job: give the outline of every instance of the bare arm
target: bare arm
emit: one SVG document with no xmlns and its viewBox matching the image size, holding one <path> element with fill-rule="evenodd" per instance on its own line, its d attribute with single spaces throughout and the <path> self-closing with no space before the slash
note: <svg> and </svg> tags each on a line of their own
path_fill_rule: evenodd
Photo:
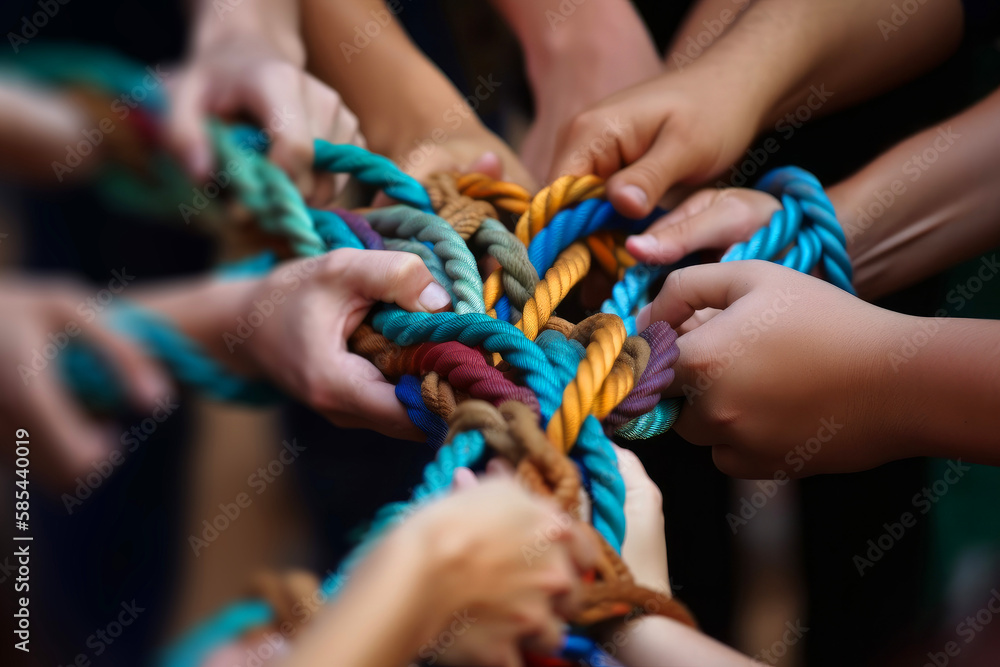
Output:
<svg viewBox="0 0 1000 667">
<path fill-rule="evenodd" d="M 1000 160 L 995 149 L 1000 141 L 1000 129 L 995 121 L 1000 113 L 1000 90 L 970 109 L 899 144 L 852 177 L 830 189 L 830 195 L 846 233 L 855 269 L 855 285 L 865 298 L 877 298 L 939 272 L 1000 243 L 1000 190 L 997 186 Z"/>
</svg>

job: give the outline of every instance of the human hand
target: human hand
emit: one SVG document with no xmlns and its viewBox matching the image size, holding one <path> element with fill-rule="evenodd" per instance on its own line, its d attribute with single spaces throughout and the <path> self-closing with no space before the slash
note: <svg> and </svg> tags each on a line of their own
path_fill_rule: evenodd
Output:
<svg viewBox="0 0 1000 667">
<path fill-rule="evenodd" d="M 476 123 L 477 127 L 450 136 L 442 142 L 431 145 L 425 154 L 421 147 L 396 156 L 397 161 L 406 172 L 422 183 L 432 174 L 440 172 L 483 173 L 494 179 L 517 183 L 532 193 L 537 189 L 534 180 L 508 145 L 487 129 Z"/>
<path fill-rule="evenodd" d="M 679 183 L 695 185 L 719 174 L 739 157 L 756 135 L 761 120 L 755 109 L 741 103 L 740 82 L 730 82 L 725 67 L 699 63 L 683 71 L 666 73 L 613 95 L 580 113 L 565 126 L 557 143 L 550 180 L 564 174 L 595 174 L 607 180 L 608 197 L 618 211 L 630 217 L 639 218 L 649 214 L 668 189 Z"/>
<path fill-rule="evenodd" d="M 904 411 L 893 412 L 890 365 L 891 351 L 899 345 L 901 332 L 911 333 L 917 320 L 872 306 L 825 282 L 778 265 L 754 260 L 695 266 L 671 272 L 658 298 L 638 315 L 640 329 L 653 320 L 665 320 L 676 328 L 704 308 L 724 309 L 717 315 L 679 338 L 680 355 L 668 395 L 687 397 L 674 429 L 694 444 L 713 445 L 713 459 L 722 472 L 738 477 L 769 478 L 781 469 L 791 476 L 863 470 L 908 455 L 889 446 L 871 446 L 893 429 Z"/>
<path fill-rule="evenodd" d="M 728 188 L 724 189 L 704 189 L 693 194 L 669 213 L 652 224 L 644 233 L 627 238 L 626 247 L 639 261 L 652 264 L 671 264 L 696 251 L 711 249 L 723 251 L 735 244 L 749 240 L 756 231 L 768 224 L 773 213 L 781 209 L 781 203 L 769 193 L 750 189 Z"/>
<path fill-rule="evenodd" d="M 167 144 L 196 179 L 207 179 L 213 166 L 213 156 L 206 129 L 206 117 L 211 114 L 227 117 L 246 115 L 269 133 L 271 144 L 269 158 L 287 173 L 311 206 L 325 206 L 344 188 L 349 175 L 317 174 L 313 172 L 313 140 L 318 137 L 334 143 L 364 144 L 357 119 L 334 90 L 309 74 L 259 35 L 240 35 L 209 41 L 197 50 L 183 70 L 170 80 L 170 99 L 171 105 L 167 131 Z"/>
<path fill-rule="evenodd" d="M 642 463 L 634 452 L 615 445 L 619 468 L 626 486 L 625 512 L 626 516 L 626 533 L 622 548 L 622 558 L 630 570 L 636 583 L 647 588 L 670 595 L 670 588 L 666 548 L 662 493 L 646 472 Z"/>
<path fill-rule="evenodd" d="M 13 434 L 18 428 L 27 430 L 35 453 L 32 460 L 42 478 L 51 485 L 67 486 L 77 477 L 91 470 L 91 464 L 109 456 L 117 445 L 117 434 L 108 425 L 94 420 L 77 404 L 60 377 L 58 356 L 73 339 L 81 337 L 112 364 L 136 408 L 143 411 L 153 409 L 157 402 L 168 398 L 170 384 L 163 370 L 136 345 L 104 326 L 93 308 L 87 305 L 89 294 L 81 287 L 66 281 L 33 281 L 8 279 L 0 282 L 0 339 L 0 365 L 5 371 L 0 378 L 0 421 L 4 433 Z"/>
<path fill-rule="evenodd" d="M 528 494 L 512 480 L 495 478 L 465 488 L 420 511 L 399 529 L 426 547 L 431 577 L 447 609 L 474 619 L 456 643 L 440 655 L 440 663 L 484 667 L 520 667 L 522 649 L 549 655 L 562 647 L 565 619 L 572 615 L 579 601 L 580 575 L 594 566 L 598 550 L 590 535 L 553 504 Z"/>
<path fill-rule="evenodd" d="M 319 257 L 296 261 L 280 267 L 255 286 L 237 309 L 246 318 L 259 311 L 264 321 L 249 336 L 239 340 L 245 344 L 229 346 L 289 393 L 314 408 L 340 427 L 371 428 L 395 437 L 418 439 L 423 437 L 409 419 L 403 405 L 396 399 L 394 388 L 369 361 L 348 351 L 347 341 L 374 304 L 380 301 L 394 303 L 410 311 L 433 312 L 450 306 L 449 294 L 435 281 L 418 256 L 402 252 L 338 249 Z"/>
</svg>

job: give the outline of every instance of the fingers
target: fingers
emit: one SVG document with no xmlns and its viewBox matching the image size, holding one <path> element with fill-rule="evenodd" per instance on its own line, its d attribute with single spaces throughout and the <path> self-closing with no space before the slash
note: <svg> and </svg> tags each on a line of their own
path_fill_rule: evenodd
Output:
<svg viewBox="0 0 1000 667">
<path fill-rule="evenodd" d="M 622 169 L 609 178 L 607 184 L 608 199 L 620 213 L 628 217 L 641 218 L 650 214 L 657 203 L 671 186 L 677 181 L 682 166 L 677 153 L 666 139 L 659 136 L 650 148 L 637 160 Z"/>
<path fill-rule="evenodd" d="M 472 163 L 466 171 L 472 173 L 482 173 L 496 180 L 503 179 L 503 165 L 499 155 L 492 151 L 487 151 Z"/>
<path fill-rule="evenodd" d="M 196 73 L 190 72 L 179 78 L 173 93 L 170 97 L 171 105 L 166 131 L 166 141 L 168 146 L 194 178 L 199 181 L 207 178 L 213 165 L 212 151 L 205 128 L 205 106 L 206 80 Z"/>
<path fill-rule="evenodd" d="M 171 382 L 165 370 L 145 352 L 142 346 L 106 328 L 98 322 L 90 322 L 81 324 L 84 335 L 98 346 L 102 354 L 114 367 L 119 378 L 125 386 L 125 392 L 140 410 L 149 410 L 155 407 L 158 401 L 166 398 L 171 390 Z"/>
<path fill-rule="evenodd" d="M 249 111 L 262 127 L 269 129 L 273 137 L 269 157 L 286 172 L 305 198 L 310 198 L 314 188 L 314 179 L 312 168 L 314 153 L 309 114 L 306 104 L 304 75 L 293 66 L 283 63 L 264 66 L 255 84 L 245 88 L 243 95 Z"/>
<path fill-rule="evenodd" d="M 437 312 L 451 305 L 450 295 L 441 285 L 434 281 L 430 273 L 420 258 L 414 254 L 403 252 L 344 249 L 329 253 L 328 257 L 343 286 L 351 292 L 371 301 L 394 303 L 407 310 L 414 312 Z"/>
<path fill-rule="evenodd" d="M 707 308 L 725 309 L 752 289 L 761 278 L 762 270 L 769 266 L 765 261 L 743 261 L 700 265 L 677 270 L 669 274 L 663 288 L 655 300 L 640 312 L 636 324 L 646 326 L 653 321 L 665 321 L 674 327 L 678 327 L 690 318 L 695 311 Z"/>
<path fill-rule="evenodd" d="M 452 490 L 457 492 L 478 486 L 479 481 L 476 475 L 471 469 L 464 467 L 460 467 L 456 469 L 452 479 Z"/>
<path fill-rule="evenodd" d="M 37 376 L 21 394 L 17 412 L 29 425 L 34 438 L 52 448 L 47 456 L 40 458 L 39 473 L 52 484 L 69 488 L 75 478 L 90 471 L 92 463 L 106 457 L 112 449 L 112 436 L 103 426 L 90 420 L 68 393 L 56 374 L 50 371 Z"/>
<path fill-rule="evenodd" d="M 780 208 L 778 200 L 768 194 L 751 190 L 725 189 L 700 191 L 688 199 L 677 209 L 655 223 L 641 236 L 632 237 L 627 243 L 628 248 L 639 260 L 654 263 L 672 263 L 695 251 L 706 249 L 725 249 L 737 243 L 749 240 L 757 230 L 767 224 L 774 212 Z"/>
<path fill-rule="evenodd" d="M 315 392 L 320 401 L 319 407 L 334 423 L 346 428 L 371 428 L 391 437 L 419 441 L 425 440 L 425 436 L 410 420 L 405 407 L 396 398 L 394 385 L 386 381 L 376 367 L 366 360 L 353 354 L 345 353 L 337 356 L 333 374 L 329 376 L 329 387 Z"/>
</svg>

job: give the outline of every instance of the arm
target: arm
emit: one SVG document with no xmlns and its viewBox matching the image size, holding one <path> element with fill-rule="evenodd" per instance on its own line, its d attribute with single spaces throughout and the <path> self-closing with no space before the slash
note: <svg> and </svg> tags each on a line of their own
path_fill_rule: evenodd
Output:
<svg viewBox="0 0 1000 667">
<path fill-rule="evenodd" d="M 175 77 L 170 93 L 171 108 L 166 132 L 168 145 L 196 179 L 206 179 L 213 166 L 213 155 L 206 129 L 206 117 L 214 113 L 228 119 L 245 115 L 270 133 L 271 145 L 268 156 L 288 174 L 311 205 L 325 205 L 342 187 L 345 180 L 329 174 L 317 175 L 312 173 L 313 139 L 320 138 L 339 143 L 362 144 L 357 122 L 335 91 L 304 72 L 305 48 L 300 32 L 299 2 L 276 0 L 244 0 L 237 8 L 209 0 L 199 0 L 194 7 L 192 38 L 184 67 Z"/>
<path fill-rule="evenodd" d="M 653 42 L 639 14 L 629 0 L 608 0 L 570 4 L 556 0 L 493 0 L 493 4 L 513 30 L 522 48 L 536 115 L 519 151 L 536 178 L 544 179 L 552 162 L 558 132 L 565 123 L 585 108 L 610 95 L 660 73 L 661 64 Z"/>
<path fill-rule="evenodd" d="M 373 428 L 395 437 L 418 438 L 420 434 L 410 421 L 402 404 L 396 399 L 394 388 L 369 361 L 348 351 L 347 341 L 376 301 L 393 302 L 411 311 L 434 312 L 450 305 L 450 296 L 432 277 L 418 256 L 407 253 L 340 249 L 318 257 L 286 263 L 261 279 L 236 281 L 209 279 L 152 289 L 131 296 L 141 304 L 167 318 L 185 334 L 202 344 L 206 351 L 236 373 L 251 376 L 263 376 L 343 428 Z"/>
<path fill-rule="evenodd" d="M 995 121 L 1000 113 L 1000 91 L 996 91 L 984 100 L 958 116 L 914 136 L 890 150 L 852 177 L 830 189 L 829 193 L 848 240 L 848 249 L 855 266 L 854 282 L 860 295 L 872 300 L 937 273 L 1000 243 L 1000 190 L 997 186 L 1000 158 L 995 149 L 1000 141 L 1000 128 Z"/>
<path fill-rule="evenodd" d="M 854 270 L 854 284 L 860 296 L 870 300 L 883 296 L 941 271 L 1000 243 L 1000 190 L 995 186 L 1000 160 L 994 148 L 1000 141 L 1000 130 L 994 120 L 1000 112 L 1000 91 L 995 92 L 972 108 L 897 145 L 855 175 L 830 188 L 828 192 L 846 236 Z M 671 263 L 699 249 L 722 249 L 749 239 L 781 206 L 770 194 L 751 189 L 703 189 L 652 225 L 645 234 L 628 239 L 628 249 L 643 262 Z"/>
<path fill-rule="evenodd" d="M 406 5 L 396 2 L 387 7 L 381 0 L 305 0 L 303 27 L 307 43 L 309 69 L 339 92 L 359 117 L 362 131 L 372 150 L 394 158 L 409 172 L 420 177 L 434 172 L 470 168 L 493 171 L 497 178 L 501 176 L 497 158 L 511 180 L 530 185 L 531 181 L 511 151 L 480 122 L 475 112 L 446 78 L 409 39 L 393 12 L 406 11 Z M 479 87 L 480 94 L 491 95 L 501 83 L 488 80 Z M 488 152 L 495 154 L 490 160 L 490 169 L 478 162 Z M 377 31 L 372 37 L 364 33 L 368 26 Z"/>
<path fill-rule="evenodd" d="M 940 60 L 953 48 L 961 32 L 962 15 L 959 0 L 923 6 L 896 35 L 885 41 L 877 30 L 878 20 L 894 11 L 889 0 L 819 0 L 807 3 L 796 0 L 759 0 L 746 9 L 738 23 L 688 67 L 678 72 L 670 72 L 604 100 L 575 118 L 561 138 L 552 173 L 593 173 L 608 178 L 609 198 L 622 213 L 637 217 L 647 215 L 667 190 L 677 183 L 696 184 L 715 176 L 735 161 L 758 133 L 784 119 L 789 111 L 804 103 L 826 111 L 864 98 L 889 82 L 898 82 Z M 622 130 L 593 156 L 580 153 L 605 131 L 608 121 L 620 118 Z"/>
<path fill-rule="evenodd" d="M 555 523 L 559 509 L 530 495 L 511 480 L 494 480 L 463 490 L 418 511 L 391 534 L 356 571 L 338 599 L 305 630 L 288 661 L 287 667 L 312 667 L 329 664 L 374 667 L 403 664 L 419 656 L 437 664 L 483 665 L 516 664 L 523 645 L 545 654 L 557 651 L 563 640 L 563 618 L 571 613 L 579 596 L 580 573 L 593 566 L 597 550 L 582 531 Z M 551 548 L 529 562 L 522 553 L 522 545 L 531 543 L 539 529 L 553 536 Z M 436 642 L 449 629 L 450 643 Z"/>
<path fill-rule="evenodd" d="M 724 473 L 762 480 L 782 470 L 791 476 L 864 470 L 892 460 L 918 456 L 960 457 L 972 462 L 1000 465 L 996 435 L 999 425 L 995 403 L 1000 391 L 1000 323 L 992 321 L 912 317 L 877 308 L 817 279 L 767 262 L 749 261 L 691 267 L 671 273 L 661 293 L 639 319 L 646 322 L 659 318 L 679 327 L 697 310 L 716 307 L 724 311 L 681 336 L 678 343 L 681 352 L 670 394 L 688 398 L 676 426 L 679 433 L 695 444 L 713 445 L 713 460 Z"/>
</svg>

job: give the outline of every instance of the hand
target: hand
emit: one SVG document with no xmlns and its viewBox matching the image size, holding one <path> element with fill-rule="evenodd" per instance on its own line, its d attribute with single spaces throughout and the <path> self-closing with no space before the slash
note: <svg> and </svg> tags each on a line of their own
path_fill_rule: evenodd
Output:
<svg viewBox="0 0 1000 667">
<path fill-rule="evenodd" d="M 476 619 L 453 645 L 440 655 L 441 664 L 487 667 L 521 667 L 520 650 L 524 649 L 548 655 L 562 647 L 565 619 L 572 615 L 578 602 L 580 575 L 594 566 L 598 550 L 591 537 L 553 504 L 530 495 L 510 479 L 491 479 L 461 490 L 418 513 L 398 530 L 428 548 L 429 581 L 434 581 L 447 609 Z"/>
<path fill-rule="evenodd" d="M 168 144 L 196 179 L 206 179 L 214 165 L 211 147 L 206 132 L 206 117 L 211 114 L 229 117 L 244 114 L 270 133 L 271 143 L 269 157 L 288 174 L 311 206 L 327 205 L 344 188 L 348 175 L 313 174 L 313 138 L 321 138 L 331 142 L 364 145 L 357 119 L 335 91 L 304 71 L 260 36 L 242 36 L 213 40 L 203 47 L 171 82 L 171 106 L 167 136 Z"/>
<path fill-rule="evenodd" d="M 735 244 L 749 240 L 758 230 L 768 224 L 773 213 L 781 209 L 781 203 L 770 194 L 752 189 L 704 189 L 692 195 L 672 211 L 652 224 L 643 234 L 630 237 L 626 242 L 626 247 L 639 261 L 652 264 L 671 264 L 696 251 L 711 249 L 723 251 Z"/>
<path fill-rule="evenodd" d="M 485 174 L 495 179 L 517 183 L 532 193 L 537 189 L 534 180 L 508 145 L 491 132 L 477 123 L 475 128 L 455 134 L 438 144 L 432 142 L 425 144 L 429 149 L 413 148 L 414 143 L 405 144 L 407 152 L 395 156 L 404 171 L 423 183 L 432 173 L 457 171 L 463 173 L 476 172 Z M 376 199 L 376 206 L 381 200 Z"/>
<path fill-rule="evenodd" d="M 658 75 L 662 70 L 662 62 L 642 18 L 628 0 L 614 0 L 576 5 L 571 19 L 553 26 L 545 16 L 561 11 L 556 0 L 541 5 L 535 0 L 507 0 L 495 3 L 509 15 L 508 19 L 522 43 L 536 114 L 520 149 L 522 159 L 537 179 L 544 180 L 551 168 L 558 135 L 561 128 L 578 113 L 612 94 Z"/>
<path fill-rule="evenodd" d="M 94 309 L 87 305 L 88 292 L 70 282 L 5 280 L 0 283 L 0 350 L 0 365 L 5 371 L 0 378 L 0 420 L 4 433 L 11 437 L 18 428 L 27 430 L 35 453 L 32 459 L 42 477 L 50 484 L 69 486 L 76 477 L 91 471 L 91 464 L 107 457 L 118 444 L 119 433 L 89 417 L 61 382 L 59 356 L 68 344 L 79 336 L 92 346 L 113 365 L 137 409 L 147 410 L 168 396 L 170 384 L 163 371 L 138 346 L 108 329 L 100 322 Z"/>
<path fill-rule="evenodd" d="M 395 397 L 394 388 L 370 362 L 347 351 L 347 341 L 374 304 L 380 301 L 394 303 L 410 311 L 433 312 L 450 306 L 450 298 L 416 255 L 402 252 L 338 249 L 318 258 L 301 260 L 281 266 L 259 282 L 237 311 L 249 320 L 250 313 L 260 312 L 264 321 L 245 339 L 245 344 L 232 347 L 292 395 L 310 405 L 340 427 L 371 428 L 392 436 L 423 439 L 408 418 L 405 408 Z"/>
<path fill-rule="evenodd" d="M 622 557 L 639 585 L 671 595 L 670 589 L 665 536 L 662 493 L 656 484 L 650 479 L 637 455 L 633 452 L 615 445 L 619 468 L 626 486 L 625 510 L 627 531 L 622 547 Z"/>
<path fill-rule="evenodd" d="M 659 296 L 638 317 L 640 329 L 652 320 L 664 320 L 678 327 L 701 308 L 723 308 L 721 313 L 678 339 L 680 353 L 669 395 L 687 397 L 675 428 L 684 438 L 696 444 L 713 446 L 713 459 L 722 472 L 738 477 L 768 479 L 781 469 L 793 476 L 867 469 L 908 454 L 877 445 L 895 426 L 889 368 L 890 351 L 899 347 L 900 336 L 911 333 L 916 320 L 872 306 L 820 280 L 762 260 L 693 266 L 670 274 Z"/>
<path fill-rule="evenodd" d="M 752 141 L 761 120 L 740 105 L 741 83 L 730 81 L 724 67 L 698 64 L 680 72 L 666 73 L 609 97 L 579 114 L 564 128 L 558 142 L 550 180 L 562 174 L 595 174 L 607 180 L 608 198 L 622 214 L 637 218 L 648 215 L 670 187 L 678 183 L 695 185 L 719 174 L 737 159 Z"/>
</svg>

